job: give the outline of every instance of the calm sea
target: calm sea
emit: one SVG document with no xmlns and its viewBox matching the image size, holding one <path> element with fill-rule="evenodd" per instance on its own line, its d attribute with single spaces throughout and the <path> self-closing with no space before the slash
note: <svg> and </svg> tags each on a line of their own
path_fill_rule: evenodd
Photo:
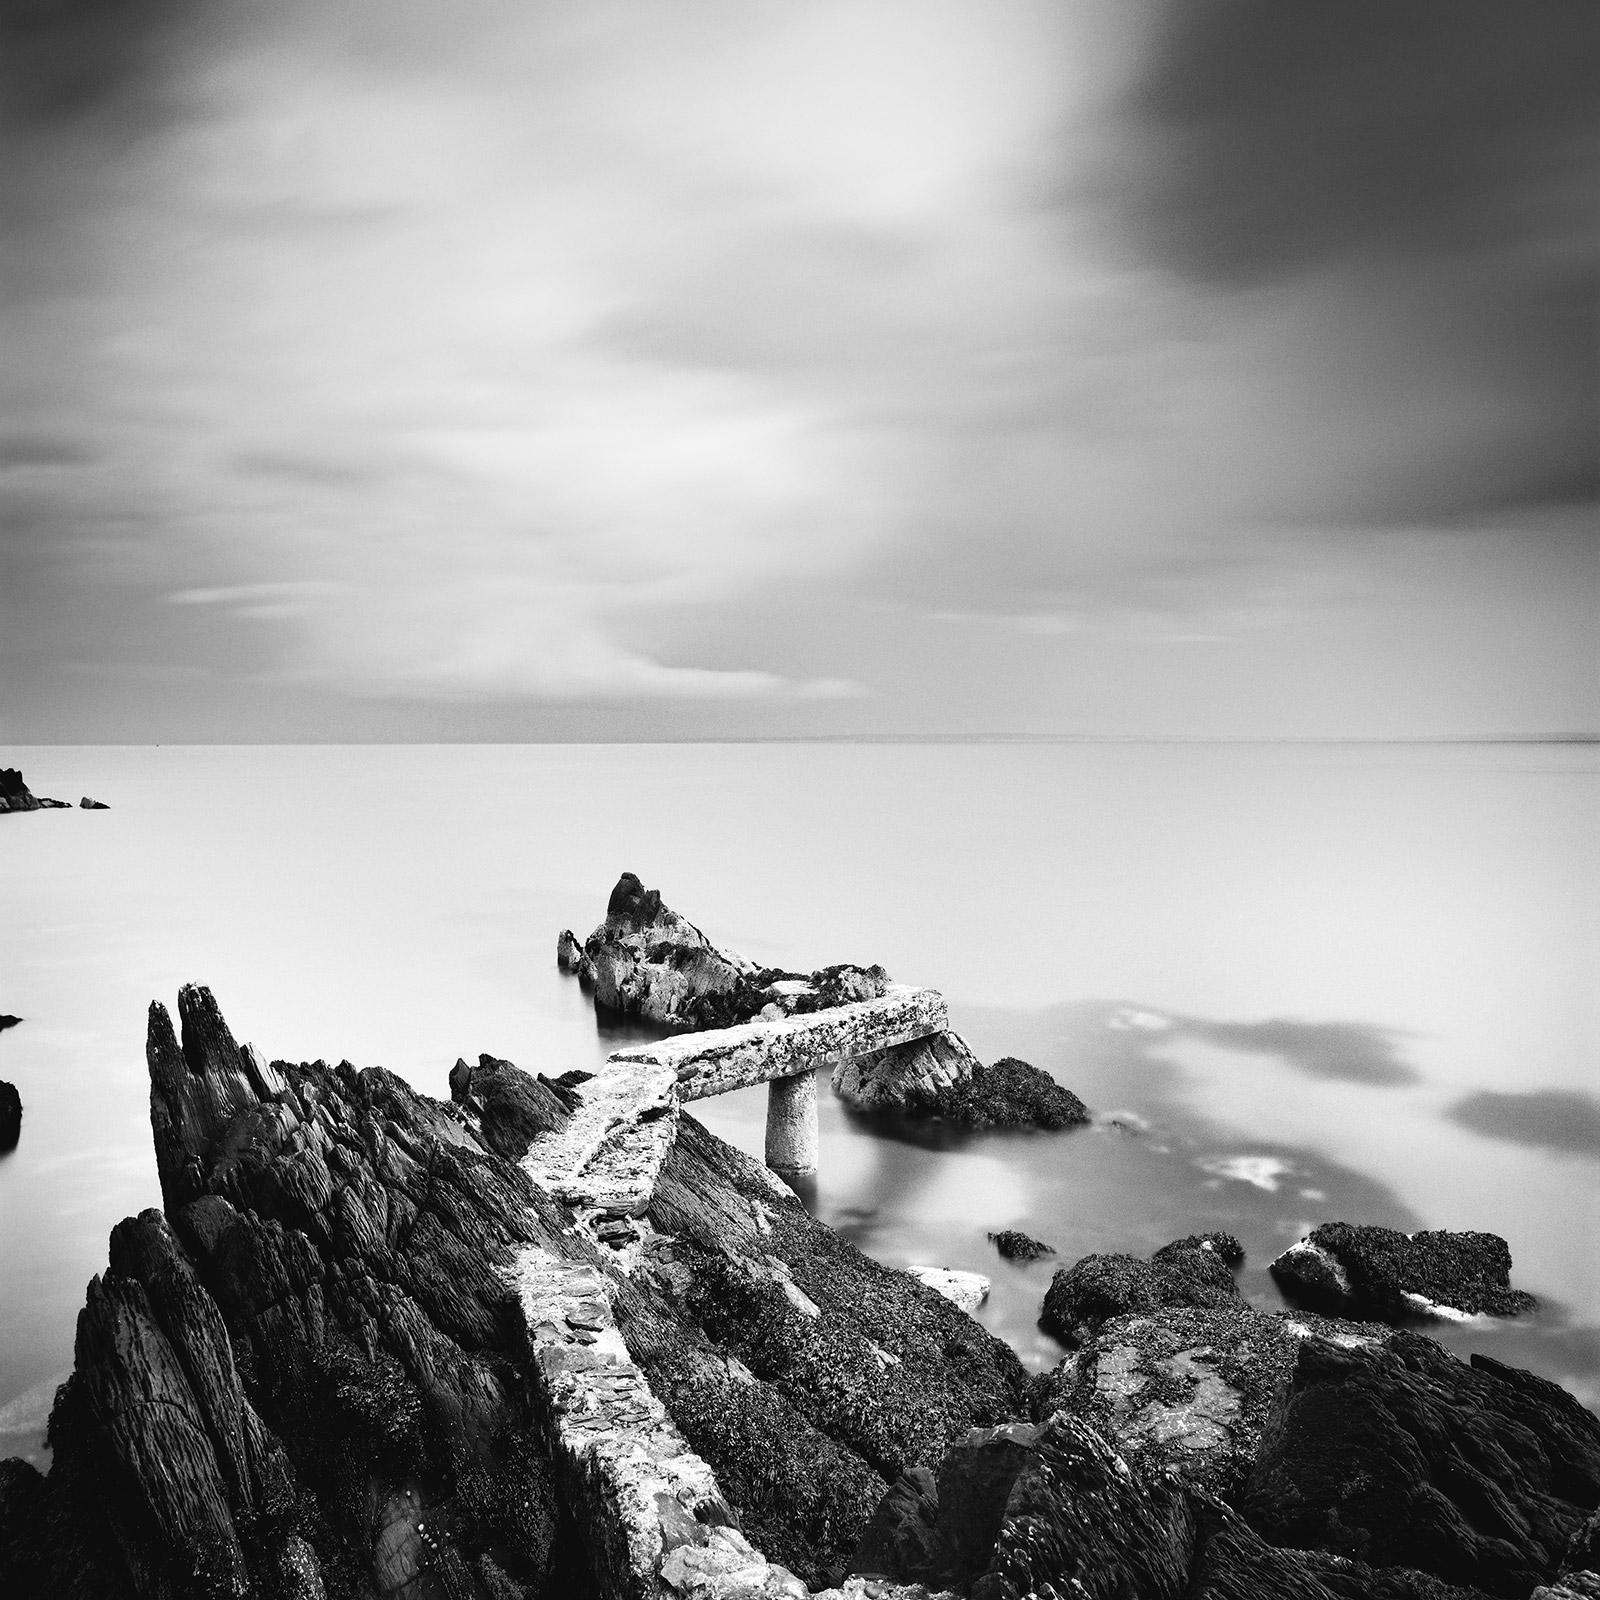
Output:
<svg viewBox="0 0 1600 1600">
<path fill-rule="evenodd" d="M 0 1009 L 26 1019 L 0 1036 L 0 1076 L 17 1083 L 26 1107 L 20 1147 L 0 1160 L 0 1452 L 42 1457 L 40 1433 L 52 1389 L 71 1365 L 75 1317 L 117 1219 L 160 1200 L 148 1127 L 144 1011 L 188 980 L 211 985 L 237 1035 L 280 1057 L 382 1064 L 441 1097 L 452 1061 L 484 1050 L 547 1073 L 594 1065 L 611 1045 L 581 991 L 554 968 L 555 934 L 596 924 L 618 872 L 632 869 L 720 942 L 767 964 L 883 963 L 897 979 L 938 987 L 980 1056 L 1020 1055 L 1051 1071 L 1099 1113 L 1094 1127 L 1053 1135 L 890 1134 L 858 1125 L 825 1091 L 818 1212 L 885 1262 L 977 1268 L 995 1280 L 983 1319 L 1035 1366 L 1060 1354 L 1033 1324 L 1053 1264 L 1007 1266 L 985 1234 L 1018 1225 L 1056 1245 L 1062 1262 L 1092 1250 L 1148 1251 L 1178 1234 L 1221 1226 L 1250 1250 L 1241 1285 L 1261 1305 L 1279 1305 L 1264 1264 L 1318 1219 L 1493 1230 L 1510 1239 L 1517 1282 L 1545 1299 L 1533 1321 L 1445 1331 L 1454 1348 L 1492 1350 L 1600 1400 L 1600 1041 L 1595 980 L 1600 942 L 1599 751 L 1583 746 L 1068 745 L 8 748 L 36 792 L 113 808 L 0 817 Z M 696 1107 L 717 1131 L 760 1153 L 762 1089 Z"/>
</svg>

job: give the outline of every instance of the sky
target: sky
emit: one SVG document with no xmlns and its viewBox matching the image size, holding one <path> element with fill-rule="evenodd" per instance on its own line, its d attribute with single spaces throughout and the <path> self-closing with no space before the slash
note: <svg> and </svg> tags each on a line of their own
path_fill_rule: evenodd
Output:
<svg viewBox="0 0 1600 1600">
<path fill-rule="evenodd" d="M 1041 0 L 707 0 L 438 5 L 415 0 L 0 0 L 0 739 L 26 742 L 845 737 L 1478 737 L 1600 730 L 1600 116 L 1600 6 L 1539 0 Z"/>
</svg>

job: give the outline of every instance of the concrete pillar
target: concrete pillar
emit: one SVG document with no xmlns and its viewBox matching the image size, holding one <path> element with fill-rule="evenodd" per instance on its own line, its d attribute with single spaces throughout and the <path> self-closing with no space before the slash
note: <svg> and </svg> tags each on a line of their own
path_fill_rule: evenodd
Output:
<svg viewBox="0 0 1600 1600">
<path fill-rule="evenodd" d="M 791 1076 L 770 1080 L 765 1145 L 766 1165 L 787 1181 L 814 1177 L 818 1168 L 819 1130 L 817 1104 L 817 1070 L 810 1070 Z"/>
</svg>

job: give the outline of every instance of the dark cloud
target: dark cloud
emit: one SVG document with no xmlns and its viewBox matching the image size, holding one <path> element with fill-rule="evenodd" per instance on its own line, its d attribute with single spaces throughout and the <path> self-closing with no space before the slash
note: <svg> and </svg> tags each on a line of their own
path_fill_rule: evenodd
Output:
<svg viewBox="0 0 1600 1600">
<path fill-rule="evenodd" d="M 1228 281 L 1256 280 L 1349 250 L 1468 251 L 1512 239 L 1570 238 L 1592 232 L 1600 71 L 1600 9 L 1586 0 L 1536 0 L 1510 7 L 1496 0 L 1349 0 L 1340 5 L 1285 6 L 1278 0 L 1175 0 L 1167 9 L 1129 107 L 1155 143 L 1161 160 L 1144 174 L 1141 226 L 1162 255 L 1187 272 Z"/>
<path fill-rule="evenodd" d="M 164 47 L 174 26 L 197 9 L 193 0 L 0 0 L 0 106 L 11 123 L 68 121 L 96 111 L 134 85 L 147 83 L 162 74 Z"/>
<path fill-rule="evenodd" d="M 1450 1118 L 1462 1126 L 1497 1139 L 1554 1151 L 1600 1156 L 1600 1100 L 1580 1092 L 1548 1089 L 1518 1093 L 1480 1091 L 1457 1102 L 1449 1109 Z"/>
<path fill-rule="evenodd" d="M 1281 1056 L 1289 1065 L 1318 1078 L 1378 1086 L 1399 1086 L 1417 1081 L 1419 1073 L 1399 1058 L 1395 1037 L 1390 1031 L 1368 1024 L 1349 1022 L 1305 1022 L 1283 1019 L 1244 1023 L 1186 1019 L 1182 1025 L 1190 1035 L 1223 1048 Z"/>
<path fill-rule="evenodd" d="M 77 466 L 87 464 L 96 459 L 95 453 L 80 441 L 56 436 L 37 434 L 0 434 L 0 471 L 16 468 Z"/>
</svg>

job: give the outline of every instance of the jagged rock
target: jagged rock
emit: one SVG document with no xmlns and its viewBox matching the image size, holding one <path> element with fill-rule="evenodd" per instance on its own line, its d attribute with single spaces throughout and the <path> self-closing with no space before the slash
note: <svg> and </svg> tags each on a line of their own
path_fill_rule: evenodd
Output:
<svg viewBox="0 0 1600 1600">
<path fill-rule="evenodd" d="M 0 1031 L 13 1027 L 19 1024 L 23 1019 L 17 1016 L 9 1014 L 0 1014 Z"/>
<path fill-rule="evenodd" d="M 23 1109 L 19 1092 L 13 1084 L 0 1079 L 0 1152 L 14 1149 L 19 1140 Z"/>
<path fill-rule="evenodd" d="M 0 813 L 67 808 L 68 802 L 33 795 L 28 788 L 19 769 L 0 769 Z"/>
<path fill-rule="evenodd" d="M 1093 1423 L 1130 1462 L 1225 1497 L 1233 1495 L 1250 1468 L 1276 1397 L 1293 1371 L 1301 1342 L 1312 1334 L 1351 1345 L 1377 1343 L 1384 1335 L 1363 1324 L 1343 1324 L 1312 1315 L 1267 1314 L 1235 1299 L 1217 1307 L 1180 1307 L 1119 1316 L 1104 1322 L 1084 1347 L 1035 1380 L 1034 1414 L 1042 1420 L 1062 1409 Z"/>
<path fill-rule="evenodd" d="M 97 810 L 110 809 L 106 803 L 85 796 L 80 799 L 79 805 L 82 810 Z"/>
<path fill-rule="evenodd" d="M 739 1005 L 738 996 L 755 972 L 750 963 L 717 949 L 699 929 L 664 904 L 658 891 L 645 889 L 635 874 L 624 872 L 610 895 L 605 921 L 584 941 L 583 953 L 593 968 L 596 1005 L 663 1023 L 712 1028 L 747 1019 L 758 1012 Z M 727 1016 L 730 1004 L 743 1014 Z"/>
<path fill-rule="evenodd" d="M 1422 1316 L 1455 1321 L 1474 1314 L 1513 1316 L 1533 1308 L 1533 1296 L 1510 1288 L 1511 1255 L 1504 1239 L 1490 1233 L 1425 1231 L 1410 1235 L 1382 1227 L 1326 1222 L 1270 1263 L 1269 1270 L 1287 1295 L 1310 1308 L 1339 1316 L 1395 1322 Z"/>
<path fill-rule="evenodd" d="M 977 1310 L 988 1297 L 991 1289 L 990 1280 L 978 1273 L 920 1265 L 907 1268 L 910 1275 L 969 1314 Z"/>
<path fill-rule="evenodd" d="M 1008 1260 L 1018 1260 L 1029 1262 L 1056 1253 L 1054 1248 L 1018 1230 L 1003 1230 L 989 1233 L 988 1238 L 994 1243 L 1001 1256 Z"/>
<path fill-rule="evenodd" d="M 1393 1567 L 1378 1569 L 1324 1552 L 1274 1548 L 1266 1542 L 1225 1505 L 1213 1500 L 1202 1503 L 1200 1510 L 1203 1546 L 1195 1564 L 1186 1600 L 1490 1600 L 1483 1590 L 1447 1584 L 1429 1574 Z"/>
<path fill-rule="evenodd" d="M 1209 1242 L 1190 1244 L 1186 1239 L 1161 1248 L 1148 1262 L 1123 1254 L 1093 1254 L 1055 1272 L 1039 1317 L 1040 1327 L 1069 1345 L 1080 1342 L 1108 1319 L 1132 1312 L 1149 1313 L 1164 1307 L 1225 1306 L 1238 1300 L 1238 1289 L 1225 1254 Z"/>
<path fill-rule="evenodd" d="M 163 1007 L 152 1007 L 148 1047 L 158 1170 L 171 1227 L 153 1212 L 116 1230 L 110 1270 L 92 1285 L 80 1329 L 79 1362 L 51 1421 L 55 1463 L 44 1485 L 18 1478 L 20 1500 L 39 1494 L 67 1536 L 46 1565 L 99 1574 L 84 1600 L 179 1600 L 225 1592 L 364 1595 L 393 1582 L 395 1600 L 589 1594 L 591 1570 L 619 1597 L 618 1527 L 571 1520 L 600 1503 L 552 1468 L 547 1363 L 583 1362 L 606 1339 L 620 1340 L 756 1547 L 772 1593 L 795 1593 L 793 1574 L 815 1586 L 838 1578 L 889 1480 L 913 1464 L 936 1464 L 961 1434 L 1020 1413 L 1028 1385 L 1016 1356 L 951 1305 L 865 1256 L 817 1221 L 763 1168 L 684 1118 L 645 1215 L 619 1250 L 539 1188 L 520 1166 L 530 1143 L 564 1124 L 576 1084 L 532 1078 L 489 1056 L 452 1071 L 452 1103 L 438 1106 L 383 1070 L 272 1062 L 234 1041 L 208 991 L 185 989 L 179 997 L 180 1038 Z M 576 1303 L 558 1354 L 536 1357 L 514 1271 L 533 1249 L 606 1285 L 610 1323 Z M 610 1450 L 622 1461 L 631 1427 L 655 1414 L 642 1395 L 614 1406 Z M 687 1515 L 695 1548 L 734 1547 L 681 1509 L 660 1511 L 661 1526 Z M 603 1471 L 575 1416 L 577 1459 Z M 10 1511 L 0 1504 L 0 1560 L 9 1560 Z M 680 1563 L 728 1593 L 729 1574 Z"/>
<path fill-rule="evenodd" d="M 1088 1122 L 1090 1116 L 1079 1098 L 1055 1082 L 1051 1075 L 1014 1058 L 1005 1058 L 987 1067 L 978 1061 L 959 1034 L 947 1030 L 929 1037 L 842 1061 L 833 1074 L 834 1092 L 859 1111 L 939 1118 L 971 1127 L 1034 1127 L 1057 1129 Z"/>
<path fill-rule="evenodd" d="M 557 941 L 557 965 L 559 970 L 566 974 L 579 977 L 582 981 L 593 983 L 595 979 L 594 967 L 572 930 L 562 930 Z"/>
<path fill-rule="evenodd" d="M 1384 1346 L 1344 1350 L 1318 1339 L 1305 1341 L 1282 1410 L 1270 1423 L 1239 1503 L 1248 1521 L 1272 1544 L 1325 1551 L 1378 1566 L 1413 1567 L 1451 1584 L 1474 1585 L 1492 1595 L 1521 1597 L 1559 1572 L 1565 1553 L 1600 1500 L 1600 1422 L 1557 1385 L 1478 1355 L 1467 1365 L 1420 1335 L 1398 1330 Z"/>
</svg>

